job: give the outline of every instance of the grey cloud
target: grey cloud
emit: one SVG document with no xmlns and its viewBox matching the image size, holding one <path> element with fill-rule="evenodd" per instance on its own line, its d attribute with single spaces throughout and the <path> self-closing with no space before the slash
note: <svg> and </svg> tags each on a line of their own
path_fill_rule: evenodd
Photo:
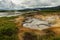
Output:
<svg viewBox="0 0 60 40">
<path fill-rule="evenodd" d="M 41 7 L 39 8 L 44 7 L 52 7 L 59 6 L 60 4 L 60 0 L 25 0 L 27 1 L 23 0 L 20 0 L 20 2 L 19 4 L 19 0 L 0 0 L 0 9 L 21 9 L 30 8 L 34 8 Z M 16 1 L 18 2 L 15 2 Z M 21 3 L 21 1 L 22 1 L 22 2 Z"/>
</svg>

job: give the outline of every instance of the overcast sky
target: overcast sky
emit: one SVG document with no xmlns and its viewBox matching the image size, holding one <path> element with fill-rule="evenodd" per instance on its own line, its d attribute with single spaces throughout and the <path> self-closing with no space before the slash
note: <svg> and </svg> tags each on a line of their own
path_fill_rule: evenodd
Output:
<svg viewBox="0 0 60 40">
<path fill-rule="evenodd" d="M 32 8 L 37 8 L 48 7 L 52 7 L 59 6 L 60 4 L 60 0 L 0 0 L 0 9 L 19 9 Z"/>
</svg>

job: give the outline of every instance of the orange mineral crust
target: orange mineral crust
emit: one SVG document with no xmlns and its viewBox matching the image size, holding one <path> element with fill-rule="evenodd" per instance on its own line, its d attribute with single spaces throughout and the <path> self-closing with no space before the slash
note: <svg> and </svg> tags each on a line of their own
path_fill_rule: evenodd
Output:
<svg viewBox="0 0 60 40">
<path fill-rule="evenodd" d="M 38 35 L 42 36 L 45 35 L 50 34 L 51 31 L 54 35 L 57 34 L 55 35 L 60 35 L 60 16 L 55 14 L 51 15 L 52 14 L 48 15 L 36 14 L 31 15 L 33 16 L 19 16 L 19 17 L 15 19 L 16 26 L 18 26 L 19 31 L 18 35 L 20 39 L 21 40 L 23 40 L 23 38 L 25 34 L 26 33 L 30 33 L 34 34 L 38 36 Z"/>
</svg>

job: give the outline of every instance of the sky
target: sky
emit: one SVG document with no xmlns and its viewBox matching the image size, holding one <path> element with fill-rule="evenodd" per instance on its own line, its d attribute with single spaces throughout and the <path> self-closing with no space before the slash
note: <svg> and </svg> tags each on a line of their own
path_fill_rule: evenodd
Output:
<svg viewBox="0 0 60 40">
<path fill-rule="evenodd" d="M 59 6 L 60 4 L 60 0 L 0 0 L 0 9 L 19 9 L 32 8 L 39 8 L 52 7 Z"/>
</svg>

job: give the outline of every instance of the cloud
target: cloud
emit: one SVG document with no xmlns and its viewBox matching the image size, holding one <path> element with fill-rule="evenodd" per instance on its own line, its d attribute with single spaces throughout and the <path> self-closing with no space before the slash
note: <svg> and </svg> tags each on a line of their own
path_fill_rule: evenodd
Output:
<svg viewBox="0 0 60 40">
<path fill-rule="evenodd" d="M 19 9 L 32 8 L 37 8 L 48 7 L 52 7 L 59 6 L 60 4 L 60 0 L 0 0 L 0 9 L 4 8 L 5 9 Z"/>
</svg>

